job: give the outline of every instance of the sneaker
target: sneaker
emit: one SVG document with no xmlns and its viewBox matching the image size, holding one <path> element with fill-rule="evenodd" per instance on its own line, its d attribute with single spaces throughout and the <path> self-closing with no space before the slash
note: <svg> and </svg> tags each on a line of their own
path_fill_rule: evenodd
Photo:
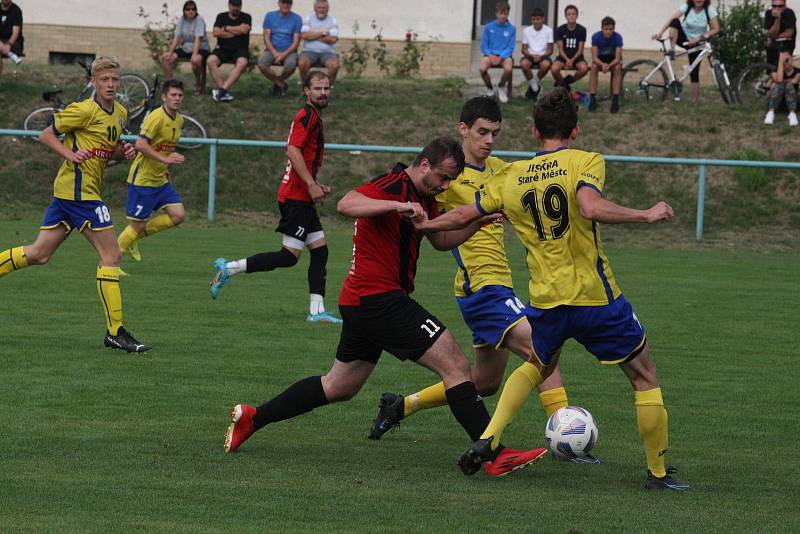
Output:
<svg viewBox="0 0 800 534">
<path fill-rule="evenodd" d="M 491 448 L 491 442 L 493 438 L 484 438 L 476 441 L 465 451 L 461 455 L 458 462 L 458 466 L 465 475 L 470 476 L 480 470 L 483 462 L 492 460 L 495 455 Z"/>
<path fill-rule="evenodd" d="M 529 85 L 533 92 L 535 93 L 539 93 L 540 91 L 540 86 L 538 78 L 534 77 L 530 82 Z"/>
<path fill-rule="evenodd" d="M 500 102 L 502 103 L 506 103 L 509 101 L 506 88 L 504 87 L 499 87 L 498 90 L 498 97 Z"/>
<path fill-rule="evenodd" d="M 212 299 L 216 299 L 219 293 L 219 290 L 229 281 L 229 275 L 227 267 L 227 260 L 224 258 L 217 258 L 214 263 L 214 274 L 211 283 L 210 292 Z"/>
<path fill-rule="evenodd" d="M 595 112 L 597 108 L 597 102 L 595 98 L 590 96 L 590 100 L 588 106 L 588 111 L 591 112 Z"/>
<path fill-rule="evenodd" d="M 341 324 L 343 321 L 327 312 L 322 312 L 317 314 L 308 314 L 306 320 L 307 322 L 316 323 L 322 323 Z"/>
<path fill-rule="evenodd" d="M 19 65 L 23 60 L 21 57 L 16 54 L 12 52 L 8 53 L 8 57 L 15 65 Z"/>
<path fill-rule="evenodd" d="M 774 123 L 774 111 L 768 111 L 766 115 L 764 120 L 764 124 L 769 125 L 775 124 Z"/>
<path fill-rule="evenodd" d="M 393 428 L 399 426 L 400 422 L 404 416 L 404 395 L 386 392 L 382 394 L 379 405 L 379 413 L 373 422 L 373 426 L 368 438 L 374 440 L 378 440 L 384 434 Z"/>
<path fill-rule="evenodd" d="M 242 404 L 238 404 L 231 410 L 231 422 L 227 428 L 224 445 L 225 452 L 234 453 L 255 431 L 253 424 L 253 418 L 256 413 L 256 409 L 250 405 Z"/>
<path fill-rule="evenodd" d="M 793 127 L 798 126 L 798 120 L 797 116 L 795 112 L 790 112 L 788 116 L 788 119 L 790 127 Z"/>
<path fill-rule="evenodd" d="M 610 108 L 610 113 L 618 113 L 620 109 L 619 101 L 617 100 L 612 100 L 612 102 Z"/>
<path fill-rule="evenodd" d="M 486 92 L 486 96 L 492 98 L 494 98 L 497 94 L 497 86 L 493 84 L 492 88 L 487 89 Z"/>
<path fill-rule="evenodd" d="M 218 89 L 213 89 L 211 93 L 212 99 L 216 102 L 220 102 L 220 90 Z"/>
<path fill-rule="evenodd" d="M 219 99 L 220 102 L 228 102 L 234 100 L 234 96 L 229 92 L 226 90 L 220 90 Z"/>
<path fill-rule="evenodd" d="M 492 461 L 487 461 L 483 463 L 484 472 L 489 476 L 496 477 L 507 475 L 513 471 L 535 463 L 541 458 L 547 454 L 547 449 L 543 448 L 538 448 L 530 450 L 519 450 L 503 448 Z"/>
<path fill-rule="evenodd" d="M 568 86 L 569 86 L 574 82 L 574 78 L 572 75 L 568 75 L 563 78 L 563 85 Z"/>
<path fill-rule="evenodd" d="M 525 98 L 528 99 L 533 99 L 535 94 L 535 93 L 531 87 L 529 86 L 526 91 L 525 94 Z"/>
<path fill-rule="evenodd" d="M 104 339 L 104 345 L 108 348 L 125 350 L 130 353 L 135 352 L 137 353 L 149 351 L 152 347 L 138 341 L 122 327 L 120 327 L 116 335 L 111 335 L 109 331 L 107 331 Z"/>
<path fill-rule="evenodd" d="M 568 462 L 582 464 L 588 464 L 599 465 L 603 463 L 600 459 L 588 454 L 583 456 L 570 456 L 559 452 L 553 451 L 552 456 L 554 460 L 564 462 Z"/>
<path fill-rule="evenodd" d="M 679 482 L 673 479 L 671 475 L 676 472 L 676 468 L 667 468 L 665 476 L 660 478 L 653 476 L 649 469 L 647 472 L 647 479 L 645 485 L 645 490 L 659 490 L 668 489 L 678 491 L 688 490 L 689 486 L 688 483 Z"/>
</svg>

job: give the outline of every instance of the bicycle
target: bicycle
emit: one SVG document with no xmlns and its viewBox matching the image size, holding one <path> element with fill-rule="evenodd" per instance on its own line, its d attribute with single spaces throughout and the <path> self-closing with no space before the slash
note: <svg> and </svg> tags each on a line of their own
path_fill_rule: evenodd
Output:
<svg viewBox="0 0 800 534">
<path fill-rule="evenodd" d="M 766 102 L 771 91 L 773 82 L 772 75 L 778 68 L 770 63 L 755 63 L 747 66 L 738 77 L 736 85 L 736 92 L 738 100 L 741 104 L 747 105 L 751 105 L 761 102 Z M 800 55 L 796 55 L 791 59 L 794 64 L 800 63 Z"/>
<path fill-rule="evenodd" d="M 147 81 L 140 76 L 133 74 L 122 74 L 120 87 L 116 95 L 117 100 L 127 108 L 129 120 L 137 117 L 145 111 L 146 96 L 150 91 L 150 87 Z M 41 97 L 51 105 L 32 110 L 24 119 L 22 125 L 23 130 L 41 131 L 52 123 L 53 114 L 66 108 L 69 102 L 65 102 L 60 96 L 63 90 L 58 90 L 44 92 Z M 94 98 L 95 90 L 91 82 L 91 70 L 89 65 L 79 62 L 78 63 L 85 71 L 86 84 L 73 102 L 78 102 L 88 98 Z"/>
<path fill-rule="evenodd" d="M 711 67 L 714 80 L 724 102 L 729 105 L 736 104 L 738 101 L 731 86 L 725 67 L 714 55 L 714 49 L 710 40 L 702 39 L 694 47 L 677 53 L 673 50 L 668 50 L 666 45 L 667 39 L 658 39 L 664 56 L 663 60 L 659 63 L 646 59 L 638 59 L 628 64 L 623 67 L 623 88 L 626 75 L 633 73 L 640 76 L 636 81 L 635 89 L 632 94 L 647 101 L 662 101 L 671 93 L 675 100 L 680 100 L 684 81 L 689 77 L 692 70 L 697 67 L 707 57 Z M 690 65 L 685 65 L 683 74 L 680 78 L 676 77 L 672 62 L 676 59 L 694 52 L 700 53 Z"/>
<path fill-rule="evenodd" d="M 155 75 L 151 86 L 144 101 L 143 109 L 146 112 L 136 116 L 133 120 L 129 120 L 125 128 L 125 133 L 133 135 L 137 135 L 141 129 L 141 125 L 148 114 L 163 104 L 159 94 L 159 76 Z M 206 128 L 196 119 L 182 112 L 180 112 L 184 120 L 181 133 L 181 139 L 177 145 L 179 148 L 191 150 L 204 146 L 199 143 L 193 143 L 184 141 L 185 138 L 208 138 Z"/>
</svg>

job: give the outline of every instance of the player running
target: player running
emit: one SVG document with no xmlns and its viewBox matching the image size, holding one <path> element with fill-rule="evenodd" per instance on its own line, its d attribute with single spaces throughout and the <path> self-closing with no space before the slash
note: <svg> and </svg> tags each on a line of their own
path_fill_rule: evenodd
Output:
<svg viewBox="0 0 800 534">
<path fill-rule="evenodd" d="M 572 337 L 585 346 L 603 364 L 618 364 L 633 385 L 639 431 L 645 447 L 647 466 L 646 489 L 685 490 L 689 485 L 674 480 L 665 464 L 668 436 L 667 414 L 643 327 L 617 285 L 601 243 L 598 223 L 658 222 L 674 218 L 672 207 L 661 201 L 646 211 L 626 208 L 604 199 L 605 166 L 602 155 L 569 148 L 579 133 L 576 109 L 568 91 L 559 87 L 535 106 L 533 134 L 542 142 L 542 150 L 531 159 L 515 162 L 505 171 L 503 177 L 488 184 L 476 199 L 475 204 L 458 208 L 439 218 L 419 223 L 417 228 L 427 232 L 448 231 L 471 224 L 488 213 L 505 210 L 526 250 L 530 279 L 529 288 L 531 304 L 526 314 L 532 326 L 532 350 L 527 346 L 529 360 L 513 372 L 505 384 L 492 420 L 479 439 L 460 457 L 459 464 L 466 475 L 476 472 L 484 459 L 491 457 L 503 431 L 523 405 L 533 389 L 554 371 L 564 341 Z"/>
<path fill-rule="evenodd" d="M 93 63 L 91 69 L 92 82 L 96 91 L 95 98 L 73 103 L 54 115 L 52 126 L 42 131 L 38 139 L 64 159 L 54 183 L 54 197 L 45 214 L 38 237 L 33 245 L 17 247 L 0 252 L 0 277 L 28 266 L 45 264 L 75 228 L 83 235 L 99 254 L 100 262 L 96 272 L 97 289 L 104 312 L 107 329 L 104 341 L 105 346 L 130 352 L 143 352 L 152 348 L 136 339 L 122 327 L 122 302 L 119 281 L 119 266 L 121 255 L 115 236 L 109 211 L 99 195 L 104 169 L 110 159 L 133 159 L 135 152 L 133 145 L 120 141 L 127 118 L 127 110 L 114 99 L 121 80 L 120 64 L 112 57 L 98 57 Z M 60 134 L 65 136 L 63 144 L 59 139 Z"/>
<path fill-rule="evenodd" d="M 278 194 L 278 200 L 281 218 L 276 231 L 283 235 L 282 248 L 278 251 L 261 253 L 239 260 L 230 261 L 220 257 L 214 263 L 214 273 L 211 284 L 211 298 L 216 299 L 220 290 L 234 274 L 271 271 L 277 268 L 288 268 L 297 264 L 300 254 L 305 247 L 309 248 L 310 259 L 308 274 L 310 300 L 309 313 L 306 320 L 313 323 L 341 323 L 342 321 L 325 310 L 324 302 L 328 249 L 315 203 L 322 203 L 331 190 L 329 186 L 317 182 L 317 175 L 322 165 L 324 150 L 324 139 L 321 113 L 329 103 L 331 86 L 329 77 L 323 72 L 315 71 L 304 81 L 304 92 L 308 101 L 296 115 L 290 130 L 287 148 L 288 162 Z"/>
<path fill-rule="evenodd" d="M 309 377 L 297 382 L 275 398 L 256 408 L 243 404 L 234 406 L 225 440 L 225 451 L 233 452 L 256 431 L 268 424 L 291 418 L 333 402 L 349 400 L 358 393 L 372 372 L 384 349 L 401 360 L 409 360 L 435 371 L 443 380 L 446 400 L 456 419 L 473 439 L 478 438 L 489 420 L 488 413 L 471 380 L 468 362 L 450 333 L 440 321 L 411 298 L 422 233 L 414 229 L 411 217 L 424 215 L 433 218 L 440 214 L 433 196 L 446 190 L 451 180 L 460 174 L 464 166 L 464 153 L 454 139 L 440 138 L 429 143 L 417 157 L 410 168 L 399 163 L 389 172 L 346 194 L 338 204 L 338 213 L 355 219 L 354 246 L 351 267 L 339 297 L 339 307 L 344 321 L 334 364 L 326 375 Z M 501 475 L 536 461 L 547 450 L 516 451 L 499 446 L 483 463 L 488 474 Z M 433 234 L 428 238 L 435 249 L 448 250 L 461 244 L 486 222 L 478 219 L 461 230 Z"/>
<path fill-rule="evenodd" d="M 118 241 L 120 251 L 129 253 L 135 261 L 142 261 L 138 246 L 138 240 L 178 225 L 184 222 L 186 215 L 180 196 L 171 184 L 168 165 L 184 163 L 185 157 L 174 150 L 180 138 L 183 118 L 179 112 L 184 94 L 182 81 L 171 79 L 164 82 L 162 88 L 162 106 L 150 112 L 144 120 L 135 146 L 138 153 L 130 169 L 128 177 L 128 199 L 126 213 L 130 224 L 119 234 Z M 154 211 L 164 209 L 165 213 L 151 217 Z"/>
<path fill-rule="evenodd" d="M 525 306 L 514 293 L 511 273 L 504 247 L 504 224 L 485 225 L 468 240 L 451 251 L 458 267 L 455 277 L 455 296 L 465 322 L 472 332 L 475 363 L 471 375 L 477 391 L 483 397 L 495 394 L 500 388 L 508 360 L 508 348 L 525 359 L 529 351 L 519 349 L 520 345 L 530 345 L 531 328 L 525 315 Z M 490 154 L 501 127 L 502 116 L 498 103 L 490 97 L 476 97 L 466 102 L 462 109 L 458 126 L 466 161 L 464 170 L 437 199 L 443 210 L 449 211 L 463 205 L 474 204 L 476 195 L 501 175 L 506 163 Z M 409 396 L 386 392 L 381 396 L 379 413 L 374 422 L 369 438 L 378 439 L 402 420 L 419 411 L 447 404 L 443 382 L 440 382 Z M 540 400 L 548 416 L 568 404 L 567 394 L 561 382 L 560 371 L 557 364 L 554 371 L 539 387 Z M 584 463 L 601 463 L 591 456 L 573 458 L 555 456 L 560 459 Z"/>
</svg>

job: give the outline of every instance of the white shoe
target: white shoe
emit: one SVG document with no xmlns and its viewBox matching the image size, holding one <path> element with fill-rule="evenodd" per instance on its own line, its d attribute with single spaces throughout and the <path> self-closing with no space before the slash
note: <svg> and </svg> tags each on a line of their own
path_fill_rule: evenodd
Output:
<svg viewBox="0 0 800 534">
<path fill-rule="evenodd" d="M 789 124 L 792 127 L 798 126 L 798 118 L 795 112 L 790 112 L 788 116 Z"/>
<path fill-rule="evenodd" d="M 769 125 L 770 125 L 774 124 L 774 112 L 772 111 L 768 111 L 766 115 L 764 120 L 764 124 Z"/>
<path fill-rule="evenodd" d="M 531 79 L 530 84 L 531 89 L 534 93 L 538 93 L 540 90 L 540 85 L 538 79 L 534 77 L 535 78 Z"/>
<path fill-rule="evenodd" d="M 500 102 L 502 103 L 506 103 L 509 101 L 506 88 L 502 87 L 498 87 L 498 97 Z"/>
<path fill-rule="evenodd" d="M 486 90 L 486 96 L 490 98 L 494 98 L 497 94 L 497 86 L 493 84 L 492 88 Z"/>
<path fill-rule="evenodd" d="M 8 58 L 16 65 L 18 65 L 23 61 L 21 57 L 12 52 L 8 53 Z"/>
</svg>

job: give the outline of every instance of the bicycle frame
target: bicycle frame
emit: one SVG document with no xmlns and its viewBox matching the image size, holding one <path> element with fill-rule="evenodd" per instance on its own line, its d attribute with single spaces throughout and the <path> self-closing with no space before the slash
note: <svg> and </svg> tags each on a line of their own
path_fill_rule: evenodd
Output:
<svg viewBox="0 0 800 534">
<path fill-rule="evenodd" d="M 713 47 L 709 41 L 703 41 L 693 48 L 674 54 L 670 54 L 666 49 L 665 40 L 659 40 L 665 57 L 643 80 L 646 83 L 653 74 L 663 67 L 665 67 L 668 74 L 668 83 L 678 82 L 682 83 L 689 77 L 691 73 L 706 57 L 710 57 L 713 52 Z M 684 74 L 679 78 L 676 77 L 672 64 L 673 60 L 679 57 L 687 56 L 695 52 L 700 52 L 693 62 L 689 65 Z"/>
</svg>

